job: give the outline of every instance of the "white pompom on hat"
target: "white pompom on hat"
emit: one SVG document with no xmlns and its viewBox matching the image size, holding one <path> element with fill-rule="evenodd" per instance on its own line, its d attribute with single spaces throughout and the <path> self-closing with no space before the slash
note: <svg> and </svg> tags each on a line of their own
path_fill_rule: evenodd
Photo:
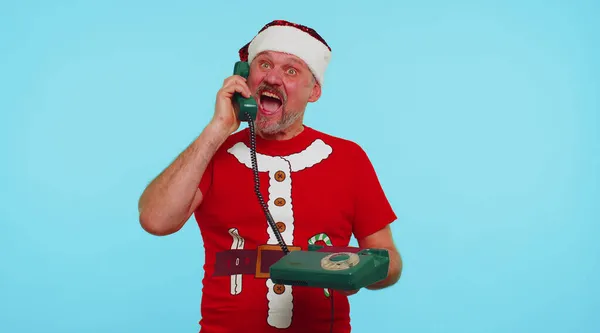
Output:
<svg viewBox="0 0 600 333">
<path fill-rule="evenodd" d="M 322 37 L 314 30 L 305 26 L 283 20 L 275 20 L 264 26 L 252 40 L 252 41 L 242 47 L 239 51 L 240 60 L 251 63 L 254 58 L 260 53 L 266 51 L 271 51 L 282 52 L 294 55 L 303 60 L 312 72 L 316 79 L 321 85 L 323 84 L 325 72 L 331 58 L 331 49 Z"/>
</svg>

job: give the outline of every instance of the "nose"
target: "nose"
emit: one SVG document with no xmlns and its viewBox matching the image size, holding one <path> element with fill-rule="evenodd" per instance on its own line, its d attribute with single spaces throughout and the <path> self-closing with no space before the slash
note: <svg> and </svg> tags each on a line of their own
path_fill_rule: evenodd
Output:
<svg viewBox="0 0 600 333">
<path fill-rule="evenodd" d="M 280 70 L 278 69 L 272 69 L 266 73 L 264 77 L 264 82 L 268 84 L 276 86 L 282 84 L 282 80 L 281 76 L 282 74 Z"/>
</svg>

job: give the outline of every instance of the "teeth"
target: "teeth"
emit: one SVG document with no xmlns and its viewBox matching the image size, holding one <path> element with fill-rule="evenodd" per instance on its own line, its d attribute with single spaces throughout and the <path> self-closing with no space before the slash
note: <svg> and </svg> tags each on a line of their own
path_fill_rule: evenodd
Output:
<svg viewBox="0 0 600 333">
<path fill-rule="evenodd" d="M 262 95 L 278 99 L 281 99 L 278 96 L 272 93 L 268 92 L 263 92 Z"/>
</svg>

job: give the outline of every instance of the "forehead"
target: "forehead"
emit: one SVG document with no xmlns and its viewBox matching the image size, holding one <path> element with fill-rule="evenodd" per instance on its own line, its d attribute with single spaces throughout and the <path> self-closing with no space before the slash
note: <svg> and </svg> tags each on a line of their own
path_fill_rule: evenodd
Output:
<svg viewBox="0 0 600 333">
<path fill-rule="evenodd" d="M 282 64 L 293 64 L 299 66 L 303 68 L 308 69 L 308 67 L 304 61 L 298 57 L 294 55 L 282 52 L 272 51 L 263 51 L 256 56 L 254 60 L 268 60 L 275 63 Z"/>
</svg>

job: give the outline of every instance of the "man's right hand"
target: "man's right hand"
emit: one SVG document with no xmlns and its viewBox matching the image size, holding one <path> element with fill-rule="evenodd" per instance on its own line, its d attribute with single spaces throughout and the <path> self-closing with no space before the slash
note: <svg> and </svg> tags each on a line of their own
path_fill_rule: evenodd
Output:
<svg viewBox="0 0 600 333">
<path fill-rule="evenodd" d="M 217 128 L 227 132 L 227 135 L 231 134 L 239 128 L 240 124 L 240 120 L 238 119 L 232 98 L 235 92 L 241 93 L 246 98 L 252 97 L 252 93 L 247 84 L 246 79 L 238 75 L 232 75 L 224 80 L 223 84 L 216 97 L 215 112 L 211 124 Z"/>
</svg>

